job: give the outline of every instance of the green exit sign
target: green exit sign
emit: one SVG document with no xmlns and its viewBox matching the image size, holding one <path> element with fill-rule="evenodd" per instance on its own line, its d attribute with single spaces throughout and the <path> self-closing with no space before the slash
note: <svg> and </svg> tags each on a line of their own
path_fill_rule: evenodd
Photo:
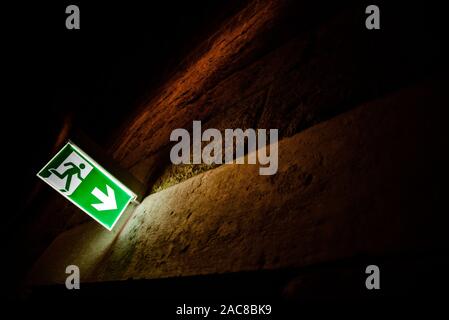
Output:
<svg viewBox="0 0 449 320">
<path fill-rule="evenodd" d="M 78 207 L 110 231 L 112 229 L 130 202 L 136 199 L 136 195 L 97 163 L 72 142 L 68 142 L 39 172 L 37 176 Z"/>
</svg>

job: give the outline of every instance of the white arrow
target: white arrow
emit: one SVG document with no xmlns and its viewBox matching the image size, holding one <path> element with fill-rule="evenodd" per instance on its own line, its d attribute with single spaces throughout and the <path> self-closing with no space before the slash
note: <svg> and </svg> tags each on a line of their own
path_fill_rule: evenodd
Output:
<svg viewBox="0 0 449 320">
<path fill-rule="evenodd" d="M 113 189 L 110 186 L 106 185 L 107 190 L 107 194 L 104 194 L 102 191 L 95 187 L 91 193 L 101 201 L 101 203 L 96 204 L 92 204 L 92 205 L 95 209 L 99 211 L 112 210 L 117 209 L 117 206 L 115 197 L 115 193 Z"/>
</svg>

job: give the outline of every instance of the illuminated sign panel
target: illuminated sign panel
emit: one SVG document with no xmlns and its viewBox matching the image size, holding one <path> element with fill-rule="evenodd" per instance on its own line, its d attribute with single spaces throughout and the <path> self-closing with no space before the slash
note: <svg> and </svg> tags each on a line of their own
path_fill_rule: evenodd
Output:
<svg viewBox="0 0 449 320">
<path fill-rule="evenodd" d="M 68 142 L 47 164 L 37 175 L 57 191 L 106 228 L 111 231 L 129 203 L 135 199 L 136 195 L 121 183 L 73 143 Z"/>
</svg>

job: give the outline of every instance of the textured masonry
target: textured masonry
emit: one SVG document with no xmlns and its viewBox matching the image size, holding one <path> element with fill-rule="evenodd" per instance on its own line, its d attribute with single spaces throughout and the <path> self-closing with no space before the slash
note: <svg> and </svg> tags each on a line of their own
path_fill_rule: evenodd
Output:
<svg viewBox="0 0 449 320">
<path fill-rule="evenodd" d="M 35 265 L 31 278 L 32 283 L 63 283 L 65 265 L 79 264 L 84 281 L 102 281 L 167 277 L 307 266 L 338 260 L 362 254 L 378 254 L 437 249 L 449 240 L 444 227 L 445 219 L 438 209 L 444 202 L 443 181 L 434 178 L 442 174 L 447 160 L 447 127 L 445 123 L 447 101 L 434 83 L 424 83 L 363 105 L 281 141 L 279 145 L 279 172 L 273 176 L 260 176 L 256 165 L 224 165 L 201 174 L 147 197 L 137 208 L 130 208 L 122 219 L 118 228 L 111 233 L 90 222 L 67 231 L 58 237 Z"/>
</svg>

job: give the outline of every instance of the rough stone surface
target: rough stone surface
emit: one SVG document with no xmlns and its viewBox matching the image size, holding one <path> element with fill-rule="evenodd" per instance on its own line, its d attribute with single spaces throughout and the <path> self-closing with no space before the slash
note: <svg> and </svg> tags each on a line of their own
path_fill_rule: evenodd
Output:
<svg viewBox="0 0 449 320">
<path fill-rule="evenodd" d="M 147 197 L 133 212 L 129 211 L 121 221 L 122 226 L 111 234 L 92 223 L 84 224 L 64 233 L 56 239 L 37 263 L 31 275 L 31 283 L 62 283 L 65 278 L 64 269 L 69 264 L 79 264 L 83 281 L 100 281 L 166 277 L 220 273 L 237 271 L 308 266 L 364 254 L 382 254 L 433 249 L 446 246 L 449 239 L 444 227 L 447 220 L 442 213 L 447 211 L 443 187 L 447 173 L 447 127 L 445 123 L 447 99 L 443 102 L 441 92 L 434 84 L 422 84 L 364 105 L 281 141 L 279 145 L 279 172 L 273 176 L 259 176 L 257 165 L 224 165 L 199 175 Z"/>
<path fill-rule="evenodd" d="M 425 66 L 426 61 L 432 61 L 432 50 L 421 50 L 414 45 L 431 36 L 389 25 L 388 33 L 369 33 L 360 19 L 364 8 L 354 6 L 346 8 L 319 2 L 315 5 L 307 5 L 300 1 L 277 0 L 273 1 L 253 1 L 221 27 L 185 60 L 184 65 L 161 88 L 157 88 L 152 97 L 128 124 L 113 148 L 114 157 L 153 192 L 158 191 L 212 168 L 204 165 L 172 166 L 168 158 L 170 146 L 169 136 L 174 128 L 190 129 L 193 120 L 202 120 L 204 128 L 279 128 L 281 137 L 291 136 L 306 128 L 372 99 L 400 88 L 431 69 Z M 413 33 L 415 37 L 404 36 Z"/>
</svg>

